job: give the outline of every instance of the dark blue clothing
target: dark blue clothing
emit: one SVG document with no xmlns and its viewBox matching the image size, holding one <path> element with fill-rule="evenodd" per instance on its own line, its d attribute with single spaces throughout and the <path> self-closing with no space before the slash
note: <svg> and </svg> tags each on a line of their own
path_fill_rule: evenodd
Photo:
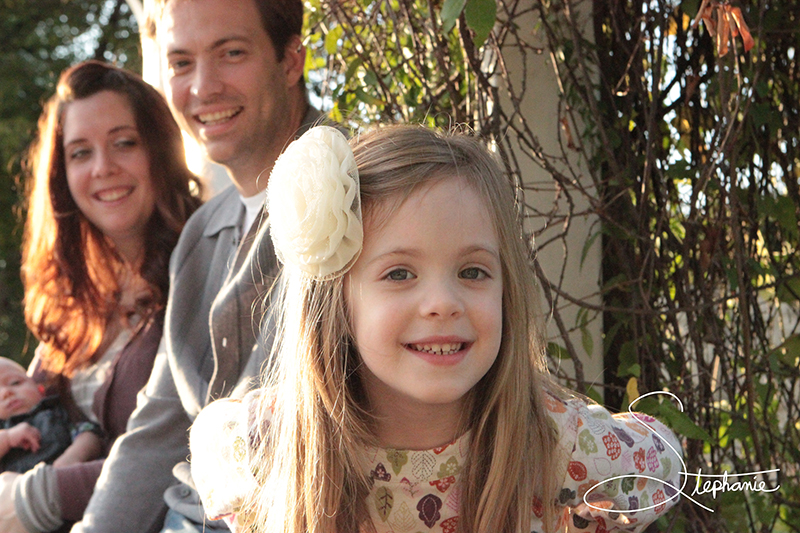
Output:
<svg viewBox="0 0 800 533">
<path fill-rule="evenodd" d="M 26 422 L 39 430 L 41 436 L 40 441 L 40 447 L 36 453 L 20 448 L 12 448 L 0 461 L 0 471 L 5 471 L 23 473 L 31 469 L 40 462 L 51 463 L 63 453 L 72 443 L 71 426 L 67 412 L 61 403 L 59 396 L 47 396 L 29 412 L 14 416 L 7 420 L 2 421 L 2 429 L 8 429 L 21 423 Z"/>
</svg>

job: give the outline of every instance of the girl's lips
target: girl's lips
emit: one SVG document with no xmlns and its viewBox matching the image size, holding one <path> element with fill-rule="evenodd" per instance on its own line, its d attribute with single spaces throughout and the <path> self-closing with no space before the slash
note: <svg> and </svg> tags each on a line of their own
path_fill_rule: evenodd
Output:
<svg viewBox="0 0 800 533">
<path fill-rule="evenodd" d="M 446 342 L 438 342 L 424 341 L 405 344 L 405 348 L 417 356 L 431 364 L 437 366 L 451 366 L 460 362 L 467 354 L 473 342 L 459 341 L 453 339 Z"/>
<path fill-rule="evenodd" d="M 452 343 L 415 343 L 407 345 L 413 350 L 422 352 L 431 353 L 435 355 L 450 355 L 463 349 L 465 343 L 461 342 L 454 342 Z"/>
</svg>

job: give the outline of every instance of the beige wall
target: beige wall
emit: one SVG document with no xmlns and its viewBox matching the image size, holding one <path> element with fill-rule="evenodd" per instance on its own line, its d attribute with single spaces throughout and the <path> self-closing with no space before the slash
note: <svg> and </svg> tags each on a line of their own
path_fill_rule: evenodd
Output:
<svg viewBox="0 0 800 533">
<path fill-rule="evenodd" d="M 542 164 L 518 148 L 516 152 L 522 168 L 522 179 L 526 188 L 525 199 L 535 212 L 546 213 L 529 217 L 526 230 L 537 233 L 538 258 L 547 278 L 561 291 L 574 299 L 587 300 L 595 305 L 600 305 L 599 292 L 601 239 L 597 238 L 590 247 L 581 266 L 584 245 L 600 227 L 596 217 L 582 214 L 589 206 L 588 200 L 595 192 L 577 151 L 568 147 L 560 120 L 567 115 L 559 101 L 560 93 L 550 54 L 541 33 L 536 32 L 536 16 L 532 11 L 525 20 L 519 21 L 519 40 L 542 50 L 542 54 L 521 53 L 516 39 L 507 39 L 503 54 L 509 71 L 512 90 L 518 93 L 526 83 L 520 111 L 530 128 L 534 142 L 538 142 L 549 163 L 575 183 L 564 191 L 559 191 L 550 173 L 544 169 Z M 584 335 L 577 327 L 578 307 L 554 292 L 555 308 L 561 316 L 564 326 L 572 331 L 570 338 L 582 364 L 585 381 L 602 384 L 602 315 L 595 312 L 587 313 L 589 323 L 585 329 L 593 345 L 591 354 L 584 349 Z M 552 339 L 562 345 L 554 315 L 550 314 L 547 330 Z M 501 106 L 509 107 L 509 91 L 501 89 Z M 571 364 L 566 360 L 564 369 L 568 375 L 574 375 Z M 564 218 L 570 211 L 567 194 L 574 203 L 571 218 Z M 575 146 L 582 142 L 575 131 L 571 131 Z M 509 131 L 513 144 L 517 144 L 514 131 Z M 585 2 L 586 12 L 590 13 L 590 4 Z"/>
</svg>

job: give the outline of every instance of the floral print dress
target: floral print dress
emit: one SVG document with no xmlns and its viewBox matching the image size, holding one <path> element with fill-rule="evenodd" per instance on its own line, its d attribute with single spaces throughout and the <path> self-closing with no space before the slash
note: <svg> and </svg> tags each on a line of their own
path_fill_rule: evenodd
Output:
<svg viewBox="0 0 800 533">
<path fill-rule="evenodd" d="M 558 531 L 599 533 L 617 531 L 638 533 L 676 503 L 681 482 L 681 446 L 670 430 L 650 416 L 624 414 L 612 415 L 602 407 L 576 399 L 565 401 L 546 394 L 548 416 L 559 434 L 557 465 L 562 482 L 558 498 Z M 466 459 L 469 437 L 468 432 L 451 444 L 430 450 L 416 451 L 372 448 L 365 450 L 365 468 L 373 484 L 367 504 L 371 520 L 362 528 L 365 533 L 410 533 L 423 532 L 450 533 L 457 531 L 459 504 L 459 475 Z M 226 518 L 233 532 L 247 531 L 248 513 L 240 507 L 247 492 L 256 485 L 248 467 L 248 417 L 256 397 L 252 394 L 243 401 L 223 400 L 212 403 L 199 415 L 191 431 L 192 473 L 208 517 L 212 519 Z M 541 506 L 534 503 L 531 532 L 544 532 Z"/>
</svg>

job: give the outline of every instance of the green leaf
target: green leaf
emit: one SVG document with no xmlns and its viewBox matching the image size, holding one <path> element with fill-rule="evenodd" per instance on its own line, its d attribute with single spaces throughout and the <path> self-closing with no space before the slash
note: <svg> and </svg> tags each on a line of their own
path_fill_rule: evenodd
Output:
<svg viewBox="0 0 800 533">
<path fill-rule="evenodd" d="M 580 268 L 582 269 L 585 260 L 588 252 L 594 242 L 601 233 L 601 231 L 597 231 L 586 240 L 583 246 L 580 262 Z"/>
<path fill-rule="evenodd" d="M 638 356 L 634 346 L 633 341 L 627 341 L 621 346 L 619 354 L 619 364 L 617 372 L 617 377 L 622 377 L 631 376 L 640 377 L 641 368 L 638 362 Z"/>
<path fill-rule="evenodd" d="M 776 201 L 775 217 L 779 225 L 787 237 L 792 240 L 797 240 L 798 236 L 798 220 L 795 213 L 795 206 L 793 201 L 787 196 L 779 196 Z"/>
<path fill-rule="evenodd" d="M 373 105 L 378 106 L 382 104 L 382 101 L 374 96 L 366 92 L 362 88 L 357 88 L 354 92 L 358 100 L 368 105 Z"/>
<path fill-rule="evenodd" d="M 586 390 L 586 395 L 591 399 L 597 403 L 603 405 L 603 398 L 596 389 L 592 386 L 588 386 Z"/>
<path fill-rule="evenodd" d="M 442 22 L 444 32 L 447 33 L 452 30 L 466 3 L 466 0 L 445 0 L 440 15 Z"/>
<path fill-rule="evenodd" d="M 550 355 L 554 358 L 560 360 L 566 359 L 570 359 L 570 355 L 568 351 L 564 348 L 557 344 L 553 342 L 549 342 L 547 346 L 547 350 Z"/>
<path fill-rule="evenodd" d="M 582 342 L 584 350 L 589 357 L 591 357 L 593 350 L 593 339 L 591 334 L 585 326 L 581 328 Z"/>
<path fill-rule="evenodd" d="M 353 76 L 359 67 L 363 64 L 363 60 L 361 58 L 357 58 L 349 65 L 347 70 L 345 74 L 345 82 L 349 81 Z"/>
<path fill-rule="evenodd" d="M 324 43 L 324 47 L 327 53 L 331 55 L 335 54 L 338 49 L 339 44 L 339 40 L 343 34 L 343 30 L 342 26 L 335 26 L 329 30 L 325 38 Z"/>
<path fill-rule="evenodd" d="M 792 305 L 800 299 L 800 277 L 793 277 L 785 280 L 777 286 L 776 295 L 781 302 Z"/>
<path fill-rule="evenodd" d="M 684 413 L 680 411 L 669 401 L 663 401 L 659 407 L 659 415 L 667 422 L 670 427 L 678 433 L 689 438 L 703 440 L 708 442 L 712 441 L 710 435 L 702 428 L 696 424 Z"/>
<path fill-rule="evenodd" d="M 494 27 L 496 19 L 497 9 L 496 0 L 468 0 L 465 10 L 465 16 L 468 26 L 475 32 L 474 43 L 476 47 L 482 46 Z"/>
<path fill-rule="evenodd" d="M 777 355 L 778 360 L 791 368 L 797 368 L 800 364 L 800 335 L 793 335 L 785 340 L 782 344 L 777 347 L 770 352 L 771 356 L 773 354 Z"/>
</svg>

